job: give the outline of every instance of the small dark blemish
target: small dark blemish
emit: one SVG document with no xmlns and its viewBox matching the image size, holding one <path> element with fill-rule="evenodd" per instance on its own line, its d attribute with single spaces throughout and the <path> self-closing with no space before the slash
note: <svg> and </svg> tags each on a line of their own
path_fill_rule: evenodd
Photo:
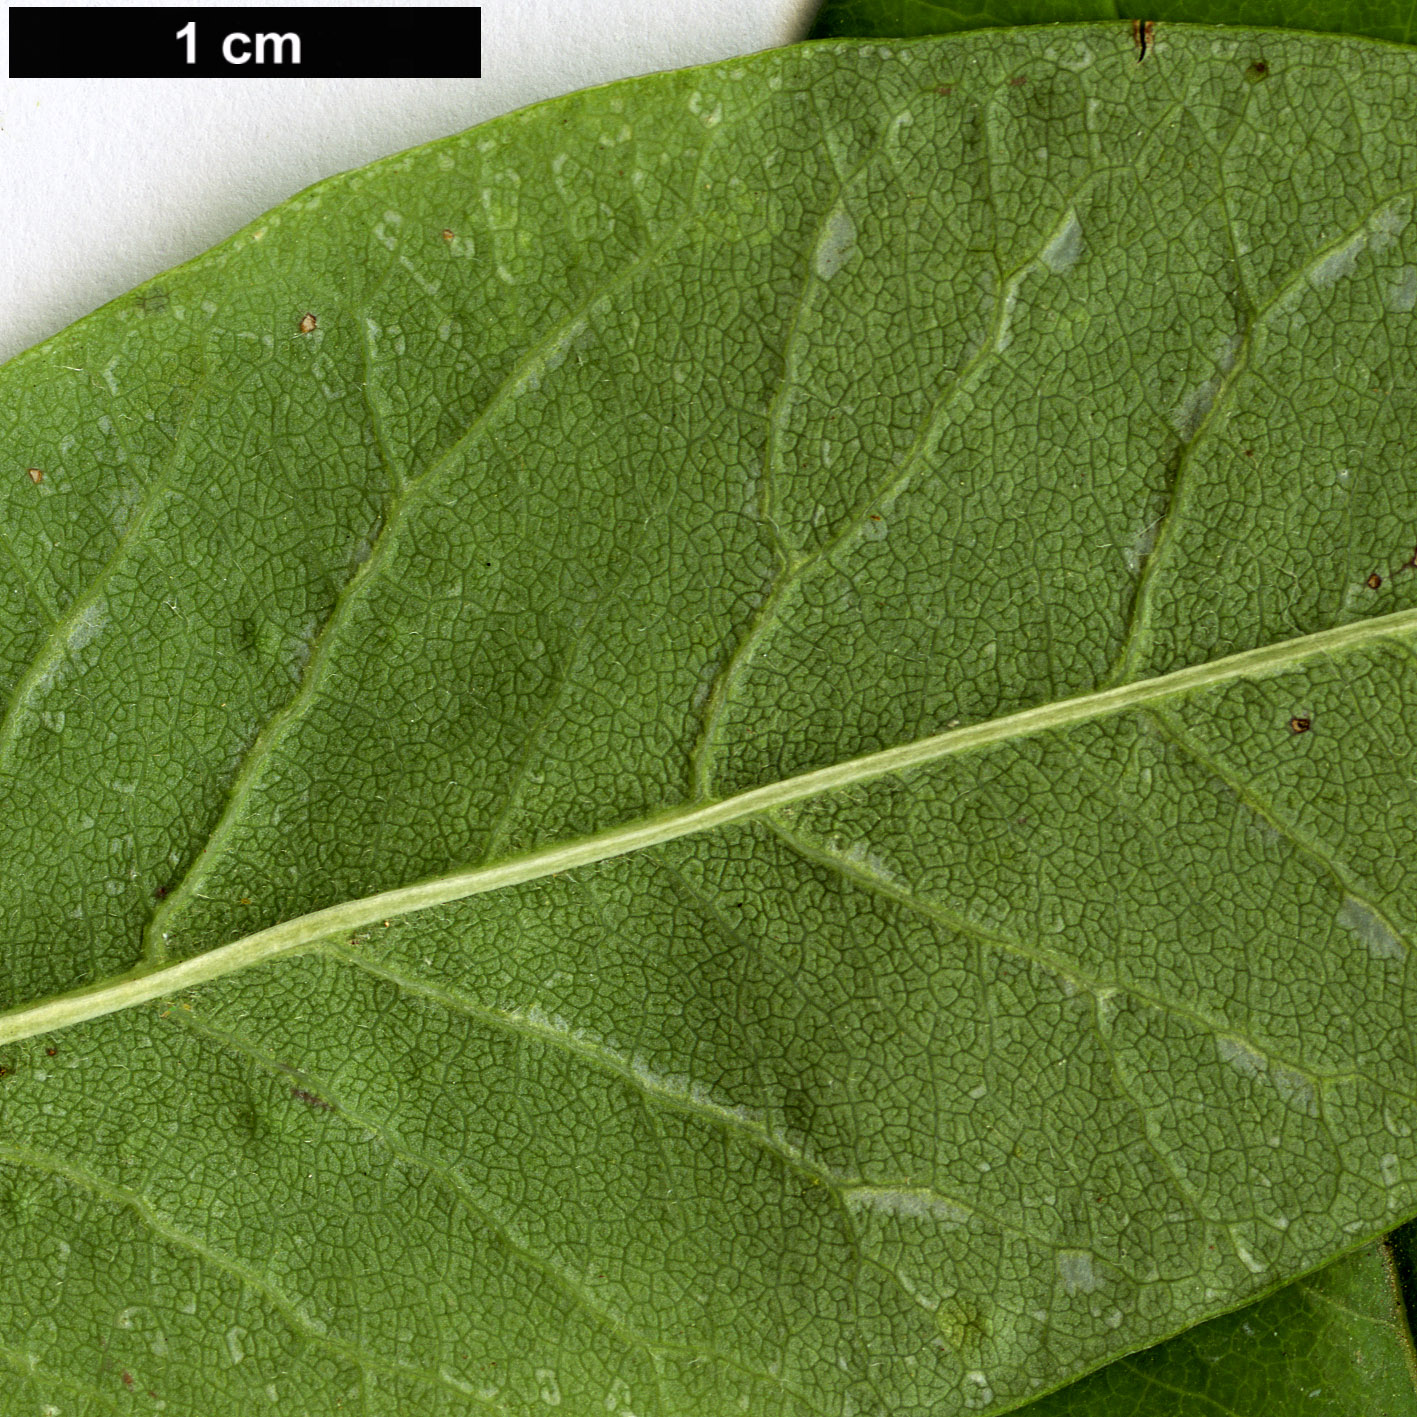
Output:
<svg viewBox="0 0 1417 1417">
<path fill-rule="evenodd" d="M 169 886 L 163 885 L 156 888 L 154 892 L 155 898 L 159 900 L 165 899 L 169 892 Z"/>
<path fill-rule="evenodd" d="M 1251 63 L 1245 70 L 1245 77 L 1248 82 L 1255 83 L 1262 81 L 1269 76 L 1270 70 L 1266 61 L 1258 60 Z"/>
<path fill-rule="evenodd" d="M 1255 454 L 1253 450 L 1245 450 L 1245 456 L 1249 458 L 1254 458 Z"/>
<path fill-rule="evenodd" d="M 41 483 L 44 475 L 42 470 L 36 467 L 31 467 L 27 469 L 27 474 L 32 483 L 37 485 Z"/>
<path fill-rule="evenodd" d="M 1367 579 L 1366 583 L 1368 587 L 1373 590 L 1379 589 L 1383 583 L 1381 575 L 1374 571 Z"/>
<path fill-rule="evenodd" d="M 311 1107 L 318 1110 L 334 1110 L 333 1104 L 315 1094 L 300 1088 L 291 1088 L 291 1096 Z"/>
<path fill-rule="evenodd" d="M 1132 20 L 1132 36 L 1134 45 L 1138 52 L 1137 57 L 1138 63 L 1144 60 L 1153 41 L 1155 21 Z"/>
<path fill-rule="evenodd" d="M 1311 728 L 1311 719 L 1307 717 L 1295 716 L 1289 720 L 1289 728 L 1291 732 L 1296 735 L 1308 732 Z"/>
<path fill-rule="evenodd" d="M 454 232 L 450 229 L 445 228 L 441 232 L 441 239 L 445 242 L 450 242 L 454 240 L 455 236 Z"/>
<path fill-rule="evenodd" d="M 135 1384 L 132 1375 L 127 1371 L 123 1371 L 121 1375 L 122 1381 L 127 1388 L 131 1390 Z"/>
<path fill-rule="evenodd" d="M 948 97 L 952 95 L 953 89 L 952 85 L 942 85 L 936 87 L 934 91 L 937 95 Z"/>
<path fill-rule="evenodd" d="M 12 1070 L 7 1065 L 0 1065 L 0 1080 L 10 1075 Z"/>
<path fill-rule="evenodd" d="M 870 520 L 874 522 L 878 522 L 882 520 L 882 516 L 879 514 L 870 514 Z"/>
<path fill-rule="evenodd" d="M 1027 81 L 1026 76 L 1017 76 L 1009 79 L 1010 86 L 1019 87 L 1023 86 Z"/>
<path fill-rule="evenodd" d="M 301 334 L 309 334 L 316 330 L 318 321 L 316 316 L 312 313 L 306 312 L 302 317 L 299 323 L 299 330 Z"/>
<path fill-rule="evenodd" d="M 51 1046 L 45 1049 L 46 1056 L 53 1057 L 57 1055 L 57 1047 Z"/>
</svg>

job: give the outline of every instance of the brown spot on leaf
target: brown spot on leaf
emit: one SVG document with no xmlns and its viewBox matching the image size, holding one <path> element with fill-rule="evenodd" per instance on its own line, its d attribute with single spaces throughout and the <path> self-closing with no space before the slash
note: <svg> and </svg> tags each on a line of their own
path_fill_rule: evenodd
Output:
<svg viewBox="0 0 1417 1417">
<path fill-rule="evenodd" d="M 130 1372 L 124 1370 L 121 1375 L 121 1379 L 125 1386 L 131 1390 L 134 1386 L 134 1380 Z"/>
<path fill-rule="evenodd" d="M 313 1093 L 301 1088 L 291 1088 L 291 1096 L 316 1110 L 334 1110 L 333 1104 Z"/>
<path fill-rule="evenodd" d="M 935 94 L 942 96 L 951 96 L 953 89 L 953 85 L 940 85 L 935 88 Z"/>
<path fill-rule="evenodd" d="M 1023 86 L 1027 81 L 1026 76 L 1017 76 L 1009 79 L 1010 86 L 1019 87 Z"/>
<path fill-rule="evenodd" d="M 37 484 L 41 483 L 44 475 L 42 470 L 36 467 L 31 467 L 27 469 L 27 474 L 32 483 Z"/>
<path fill-rule="evenodd" d="M 1270 70 L 1266 61 L 1256 60 L 1245 69 L 1245 77 L 1248 82 L 1255 83 L 1262 81 L 1269 76 Z"/>
<path fill-rule="evenodd" d="M 51 1057 L 57 1056 L 57 1047 L 50 1046 L 45 1049 L 46 1056 Z"/>
<path fill-rule="evenodd" d="M 1138 51 L 1137 58 L 1139 63 L 1144 60 L 1153 42 L 1155 22 L 1135 19 L 1132 22 L 1132 37 L 1134 45 Z"/>
<path fill-rule="evenodd" d="M 1373 590 L 1379 589 L 1383 583 L 1381 575 L 1374 571 L 1367 579 L 1366 583 L 1369 588 Z"/>
<path fill-rule="evenodd" d="M 165 899 L 169 892 L 169 887 L 165 885 L 160 885 L 154 892 L 155 898 L 159 900 Z"/>
<path fill-rule="evenodd" d="M 450 229 L 444 228 L 441 233 L 441 237 L 444 242 L 452 242 L 455 238 L 455 233 Z"/>
<path fill-rule="evenodd" d="M 314 332 L 318 323 L 316 315 L 307 311 L 302 317 L 299 323 L 299 331 L 303 334 L 308 334 Z"/>
<path fill-rule="evenodd" d="M 1312 725 L 1309 717 L 1294 716 L 1289 721 L 1289 727 L 1292 734 L 1302 734 L 1310 731 Z"/>
</svg>

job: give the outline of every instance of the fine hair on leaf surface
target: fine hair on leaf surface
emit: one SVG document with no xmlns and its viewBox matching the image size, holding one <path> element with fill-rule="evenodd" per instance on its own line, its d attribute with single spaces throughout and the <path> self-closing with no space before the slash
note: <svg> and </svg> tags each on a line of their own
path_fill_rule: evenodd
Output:
<svg viewBox="0 0 1417 1417">
<path fill-rule="evenodd" d="M 297 1413 L 957 1414 L 1015 1411 L 1107 1364 L 1283 1288 L 1417 1215 L 1413 836 L 1417 467 L 1408 450 L 1417 394 L 1417 72 L 1411 51 L 1371 41 L 1168 25 L 1138 64 L 1128 23 L 795 48 L 578 93 L 326 182 L 0 370 L 0 886 L 5 934 L 0 1050 L 0 1417 L 52 1409 Z"/>
</svg>

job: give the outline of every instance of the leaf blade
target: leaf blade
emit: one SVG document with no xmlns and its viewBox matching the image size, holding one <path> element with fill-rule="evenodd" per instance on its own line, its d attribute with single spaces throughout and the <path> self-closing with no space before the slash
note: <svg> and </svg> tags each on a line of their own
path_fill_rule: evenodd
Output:
<svg viewBox="0 0 1417 1417">
<path fill-rule="evenodd" d="M 326 937 L 356 931 L 434 906 L 533 881 L 755 817 L 881 777 L 895 776 L 953 755 L 1129 711 L 1234 679 L 1262 677 L 1315 657 L 1331 655 L 1373 641 L 1380 644 L 1417 627 L 1417 611 L 1400 611 L 1210 662 L 961 728 L 736 794 L 729 798 L 635 822 L 596 836 L 323 909 L 173 964 L 157 964 L 114 983 L 0 1014 L 0 1044 L 20 1040 L 162 998 L 297 950 Z M 1350 896 L 1378 930 L 1393 931 L 1368 902 Z"/>
<path fill-rule="evenodd" d="M 1408 529 L 1391 445 L 1410 383 L 1403 228 L 1375 223 L 1409 187 L 1414 154 L 1392 117 L 1411 63 L 1377 46 L 1176 31 L 1142 75 L 1118 26 L 907 47 L 812 49 L 586 94 L 320 188 L 195 267 L 7 369 L 11 459 L 45 472 L 7 487 L 17 562 L 81 631 L 35 671 L 33 625 L 4 642 L 7 687 L 26 683 L 8 760 L 26 766 L 6 824 L 11 998 L 33 1000 L 138 963 L 146 928 L 179 985 L 286 919 L 291 954 L 67 1030 L 57 1065 L 37 1039 L 18 1040 L 3 1099 L 17 1282 L 65 1261 L 91 1296 L 9 1350 L 118 1383 L 144 1364 L 200 1411 L 240 1410 L 267 1382 L 313 1412 L 358 1392 L 394 1411 L 530 1405 L 553 1388 L 573 1410 L 998 1410 L 1312 1266 L 1413 1208 L 1409 1062 L 1399 1045 L 1410 899 L 1380 832 L 1330 811 L 1339 784 L 1365 815 L 1402 818 L 1406 740 L 1374 710 L 1403 698 L 1413 587 L 1390 563 L 1382 602 L 1359 587 Z M 1263 137 L 1343 155 L 1253 189 L 1244 210 L 1194 201 L 1186 163 L 1240 189 L 1222 144 Z M 379 890 L 469 870 L 500 889 L 377 920 Z M 123 1292 L 154 1295 L 165 1351 L 133 1314 L 116 1373 L 92 1347 Z M 1308 577 L 1240 576 L 1221 554 L 1250 527 Z M 1343 481 L 1353 458 L 1312 409 L 1337 409 L 1389 477 Z M 1149 563 L 1154 639 L 1110 690 Z M 1184 467 L 1192 486 L 1164 563 L 1145 544 Z M 1294 362 L 1319 397 L 1276 413 L 1268 375 Z M 1244 287 L 1274 306 L 1243 364 Z M 1294 450 L 1334 476 L 1290 486 L 1281 463 Z M 1260 465 L 1243 462 L 1252 424 L 1269 430 Z"/>
</svg>

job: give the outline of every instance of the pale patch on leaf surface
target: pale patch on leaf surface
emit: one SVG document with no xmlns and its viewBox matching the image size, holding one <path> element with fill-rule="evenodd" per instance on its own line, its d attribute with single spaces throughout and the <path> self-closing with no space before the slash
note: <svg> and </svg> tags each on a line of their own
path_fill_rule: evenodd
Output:
<svg viewBox="0 0 1417 1417">
<path fill-rule="evenodd" d="M 157 1399 L 178 1413 L 308 1412 L 939 1413 L 1001 1411 L 1282 1284 L 1417 1212 L 1411 961 L 1417 902 L 1400 847 L 1413 833 L 1417 335 L 1403 292 L 1416 259 L 1417 94 L 1412 55 L 1377 43 L 1173 28 L 1138 65 L 1126 24 L 899 44 L 817 45 L 581 93 L 317 186 L 212 252 L 0 371 L 0 666 L 5 1004 L 0 1021 L 0 1356 L 16 1376 L 0 1413 Z"/>
</svg>

